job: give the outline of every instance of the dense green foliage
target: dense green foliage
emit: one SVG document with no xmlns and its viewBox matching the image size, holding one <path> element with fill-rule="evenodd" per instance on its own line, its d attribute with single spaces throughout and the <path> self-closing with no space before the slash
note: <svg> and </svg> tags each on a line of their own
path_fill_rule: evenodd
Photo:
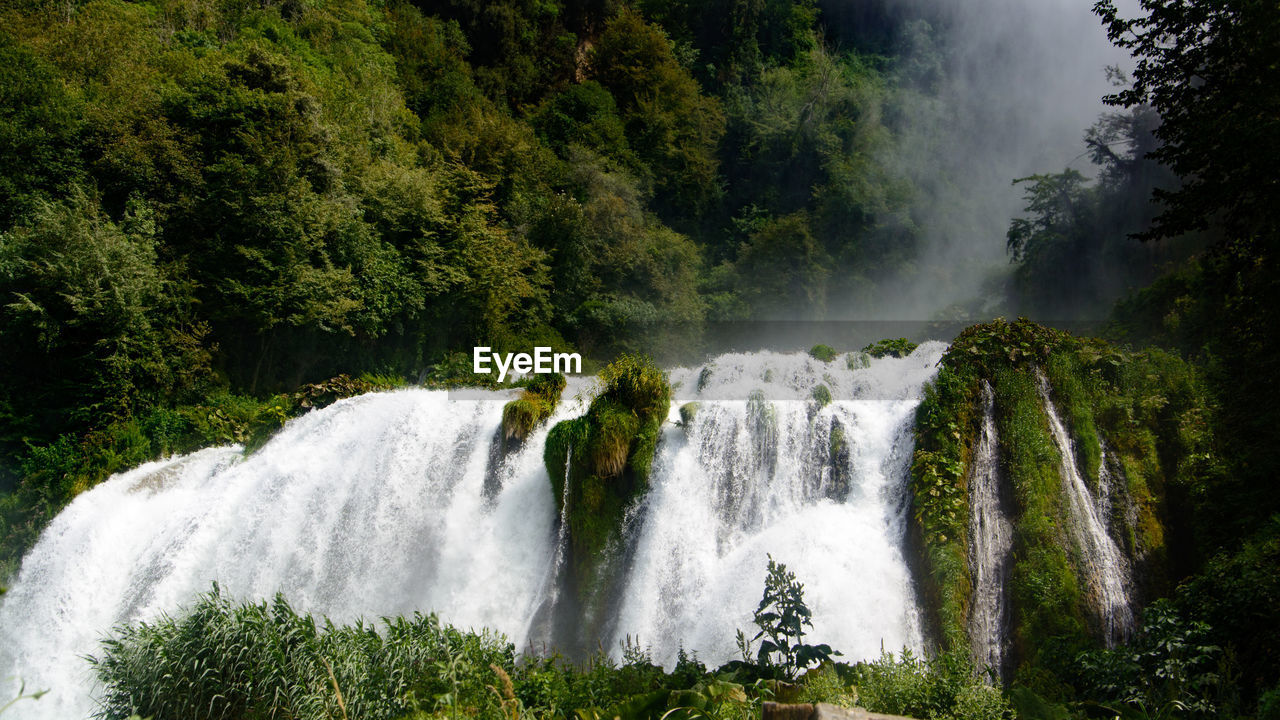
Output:
<svg viewBox="0 0 1280 720">
<path fill-rule="evenodd" d="M 1212 3 L 1189 0 L 1142 0 L 1140 16 L 1123 18 L 1111 0 L 1100 0 L 1095 7 L 1114 43 L 1131 51 L 1137 60 L 1133 85 L 1106 99 L 1112 104 L 1128 108 L 1149 104 L 1162 119 L 1154 134 L 1161 142 L 1149 156 L 1170 168 L 1183 181 L 1178 188 L 1155 193 L 1164 207 L 1145 238 L 1169 238 L 1194 230 L 1212 229 L 1243 238 L 1268 235 L 1280 227 L 1279 188 L 1270 160 L 1280 149 L 1280 51 L 1280 16 L 1273 4 L 1256 0 L 1234 0 Z"/>
<path fill-rule="evenodd" d="M 1232 671 L 1221 647 L 1213 644 L 1209 625 L 1180 616 L 1166 599 L 1149 605 L 1144 614 L 1141 632 L 1128 646 L 1110 650 L 1095 650 L 1083 653 L 1075 661 L 1083 698 L 1105 706 L 1136 706 L 1157 713 L 1173 709 L 1187 717 L 1219 717 L 1222 712 L 1236 709 L 1228 676 Z"/>
<path fill-rule="evenodd" d="M 883 339 L 875 343 L 870 344 L 863 348 L 861 352 L 875 358 L 880 358 L 888 356 L 901 358 L 910 355 L 918 345 L 906 338 L 898 338 L 896 339 Z"/>
<path fill-rule="evenodd" d="M 920 718 L 954 717 L 987 720 L 1006 720 L 1015 716 L 1000 689 L 976 680 L 968 663 L 951 654 L 945 654 L 933 659 L 920 658 L 905 649 L 898 658 L 888 652 L 875 662 L 859 664 L 853 674 L 860 704 L 874 711 Z"/>
<path fill-rule="evenodd" d="M 1273 4 L 1245 0 L 1215 3 L 1180 0 L 1144 0 L 1136 18 L 1123 17 L 1109 1 L 1096 6 L 1113 40 L 1135 55 L 1134 84 L 1107 100 L 1128 110 L 1146 103 L 1162 117 L 1154 136 L 1162 142 L 1151 154 L 1178 175 L 1181 184 L 1156 194 L 1161 215 L 1140 237 L 1165 242 L 1199 232 L 1216 243 L 1206 253 L 1117 306 L 1110 332 L 1121 340 L 1169 346 L 1200 365 L 1218 410 L 1213 420 L 1221 448 L 1209 481 L 1178 498 L 1179 532 L 1172 538 L 1182 550 L 1174 580 L 1188 576 L 1174 597 L 1181 622 L 1206 624 L 1208 642 L 1240 662 L 1223 675 L 1224 688 L 1239 694 L 1238 703 L 1220 701 L 1219 713 L 1275 714 L 1280 665 L 1276 661 L 1275 570 L 1280 539 L 1280 496 L 1273 483 L 1280 466 L 1276 429 L 1280 424 L 1280 398 L 1274 378 L 1280 331 L 1280 269 L 1274 243 L 1280 231 L 1280 187 L 1268 158 L 1275 156 L 1280 136 L 1275 109 L 1280 101 L 1280 84 L 1276 83 L 1280 13 Z"/>
<path fill-rule="evenodd" d="M 831 362 L 839 354 L 832 347 L 824 344 L 814 345 L 808 352 L 810 356 L 825 363 Z"/>
</svg>

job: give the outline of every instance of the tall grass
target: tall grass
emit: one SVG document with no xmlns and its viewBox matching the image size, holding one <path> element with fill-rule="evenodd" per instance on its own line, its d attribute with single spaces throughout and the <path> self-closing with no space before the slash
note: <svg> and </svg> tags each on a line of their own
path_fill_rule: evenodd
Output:
<svg viewBox="0 0 1280 720">
<path fill-rule="evenodd" d="M 514 648 L 497 634 L 464 633 L 442 624 L 431 614 L 385 620 L 381 628 L 361 622 L 342 627 L 295 612 L 281 595 L 271 602 L 234 605 L 215 588 L 201 597 L 185 616 L 119 628 L 117 636 L 104 642 L 102 655 L 89 659 L 104 688 L 97 717 L 123 720 L 136 714 L 156 720 L 254 720 L 270 718 L 398 718 L 416 709 L 427 698 L 435 710 L 468 703 L 485 706 L 486 680 L 476 669 L 514 664 Z"/>
</svg>

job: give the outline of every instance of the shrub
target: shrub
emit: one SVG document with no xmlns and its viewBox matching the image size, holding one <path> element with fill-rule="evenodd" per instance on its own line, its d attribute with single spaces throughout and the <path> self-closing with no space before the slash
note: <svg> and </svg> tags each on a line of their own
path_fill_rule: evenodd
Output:
<svg viewBox="0 0 1280 720">
<path fill-rule="evenodd" d="M 811 397 L 817 404 L 820 408 L 829 405 L 832 401 L 832 395 L 828 387 L 824 384 L 820 384 L 815 387 L 811 393 Z"/>
<path fill-rule="evenodd" d="M 888 652 L 872 663 L 860 663 L 852 669 L 851 675 L 855 679 L 859 703 L 869 711 L 923 718 L 953 718 L 957 720 L 1011 720 L 1014 716 L 1012 708 L 999 690 L 985 685 L 974 674 L 967 660 L 956 654 L 945 654 L 932 659 L 918 658 L 905 648 L 898 658 Z"/>
<path fill-rule="evenodd" d="M 666 673 L 638 645 L 626 645 L 621 664 L 600 652 L 577 664 L 558 657 L 518 657 L 504 637 L 488 632 L 461 632 L 428 615 L 384 619 L 379 625 L 336 625 L 324 618 L 297 613 L 281 595 L 270 602 L 233 604 L 215 587 L 179 617 L 119 627 L 90 661 L 103 688 L 100 718 L 122 720 L 138 712 L 156 720 L 285 717 L 303 720 L 342 718 L 419 720 L 466 717 L 478 720 L 527 720 L 531 718 L 654 720 L 668 715 L 685 720 L 700 716 L 720 720 L 749 720 L 760 715 L 761 693 L 710 672 L 696 659 L 682 652 L 673 673 Z M 838 679 L 825 676 L 806 681 L 828 694 Z"/>
<path fill-rule="evenodd" d="M 1142 629 L 1130 645 L 1108 650 L 1092 650 L 1080 654 L 1075 661 L 1076 684 L 1082 696 L 1092 701 L 1118 707 L 1127 706 L 1137 710 L 1175 706 L 1189 717 L 1214 717 L 1233 715 L 1230 708 L 1221 706 L 1224 700 L 1231 701 L 1225 684 L 1231 674 L 1231 668 L 1223 649 L 1212 642 L 1213 631 L 1206 623 L 1181 616 L 1168 599 L 1161 599 L 1147 607 L 1143 615 Z"/>
<path fill-rule="evenodd" d="M 435 707 L 484 707 L 493 703 L 486 686 L 493 681 L 480 673 L 492 666 L 514 668 L 514 648 L 499 635 L 463 633 L 441 624 L 433 614 L 385 620 L 381 632 L 371 625 L 338 626 L 295 612 L 282 595 L 269 602 L 234 605 L 215 587 L 179 619 L 164 617 L 155 622 L 120 627 L 103 645 L 102 654 L 89 659 L 103 687 L 99 717 L 122 720 L 137 714 L 160 720 L 197 720 L 228 717 L 361 718 L 398 718 L 413 709 L 415 702 L 430 702 Z"/>
<path fill-rule="evenodd" d="M 874 358 L 882 358 L 888 356 L 903 358 L 914 352 L 918 345 L 905 338 L 884 339 L 866 346 L 860 351 Z"/>
<path fill-rule="evenodd" d="M 838 353 L 830 346 L 823 344 L 816 344 L 807 352 L 810 356 L 825 363 L 833 361 Z"/>
<path fill-rule="evenodd" d="M 867 352 L 859 351 L 846 354 L 846 364 L 848 369 L 853 370 L 864 369 L 870 367 L 871 356 Z"/>
<path fill-rule="evenodd" d="M 605 367 L 600 374 L 602 389 L 598 397 L 614 401 L 630 409 L 644 421 L 664 418 L 669 407 L 671 390 L 666 374 L 648 356 L 632 355 L 623 355 Z"/>
</svg>

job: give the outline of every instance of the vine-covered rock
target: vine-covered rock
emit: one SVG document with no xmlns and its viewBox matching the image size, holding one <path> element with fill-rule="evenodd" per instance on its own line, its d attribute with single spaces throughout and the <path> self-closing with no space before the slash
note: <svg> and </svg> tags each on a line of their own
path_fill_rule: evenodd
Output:
<svg viewBox="0 0 1280 720">
<path fill-rule="evenodd" d="M 969 472 L 982 418 L 980 386 L 984 380 L 992 385 L 1002 478 L 1013 505 L 1013 546 L 1010 584 L 1014 664 L 1027 681 L 1076 651 L 1100 642 L 1105 632 L 1095 600 L 1087 590 L 1089 578 L 1071 535 L 1062 474 L 1062 454 L 1053 440 L 1036 376 L 1042 373 L 1069 433 L 1076 466 L 1098 502 L 1108 508 L 1108 532 L 1134 571 L 1136 601 L 1167 589 L 1170 545 L 1165 522 L 1177 495 L 1170 488 L 1190 486 L 1191 479 L 1214 468 L 1207 398 L 1193 369 L 1179 358 L 1158 350 L 1127 352 L 1100 340 L 1080 338 L 1024 320 L 998 321 L 966 328 L 948 350 L 917 412 L 911 479 L 912 506 L 910 536 L 918 559 L 925 603 L 944 650 L 968 648 L 968 621 L 971 600 Z M 1099 482 L 1103 472 L 1111 478 L 1108 491 L 1101 492 Z"/>
</svg>

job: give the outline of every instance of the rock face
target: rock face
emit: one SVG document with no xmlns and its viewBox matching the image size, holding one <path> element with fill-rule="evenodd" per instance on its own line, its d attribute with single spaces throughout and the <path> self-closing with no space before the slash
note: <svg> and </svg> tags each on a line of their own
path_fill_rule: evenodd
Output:
<svg viewBox="0 0 1280 720">
<path fill-rule="evenodd" d="M 762 720 L 911 720 L 902 716 L 873 713 L 861 708 L 847 708 L 826 703 L 808 704 L 810 703 L 794 704 L 767 702 L 763 704 Z"/>
</svg>

